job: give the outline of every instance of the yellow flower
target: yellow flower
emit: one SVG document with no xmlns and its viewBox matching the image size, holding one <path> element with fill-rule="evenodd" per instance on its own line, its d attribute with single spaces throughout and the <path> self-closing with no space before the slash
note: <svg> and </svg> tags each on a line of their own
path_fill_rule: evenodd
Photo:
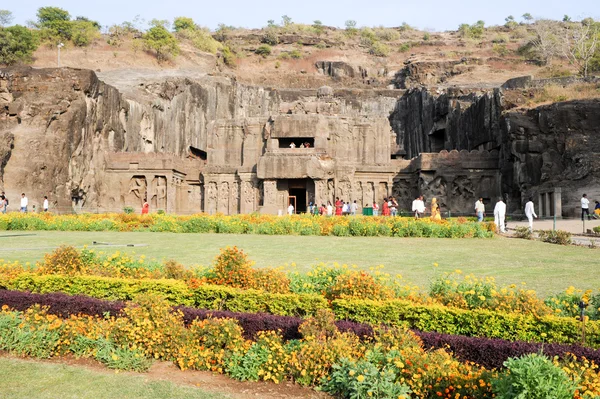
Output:
<svg viewBox="0 0 600 399">
<path fill-rule="evenodd" d="M 365 377 L 363 375 L 359 375 L 357 378 L 358 383 L 359 382 L 363 382 Z"/>
<path fill-rule="evenodd" d="M 482 295 L 481 294 L 478 298 L 482 301 L 485 301 L 486 297 Z"/>
<path fill-rule="evenodd" d="M 435 263 L 433 263 L 434 268 L 435 267 L 438 267 L 439 266 L 437 262 Z"/>
</svg>

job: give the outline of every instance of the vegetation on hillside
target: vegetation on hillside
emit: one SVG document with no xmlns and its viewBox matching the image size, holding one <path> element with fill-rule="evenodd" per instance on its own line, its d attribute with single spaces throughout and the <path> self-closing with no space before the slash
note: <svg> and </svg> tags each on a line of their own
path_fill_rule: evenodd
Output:
<svg viewBox="0 0 600 399">
<path fill-rule="evenodd" d="M 511 15 L 506 17 L 503 26 L 486 26 L 484 21 L 460 24 L 455 32 L 440 34 L 419 31 L 405 23 L 397 27 L 360 27 L 355 20 L 347 20 L 343 29 L 327 26 L 317 19 L 311 24 L 296 23 L 289 15 L 282 16 L 280 21 L 268 20 L 266 26 L 256 31 L 220 24 L 215 31 L 198 25 L 191 17 L 181 16 L 171 21 L 153 19 L 147 23 L 139 18 L 103 28 L 98 22 L 81 16 L 72 17 L 68 11 L 58 7 L 39 7 L 35 20 L 26 27 L 11 24 L 13 18 L 10 10 L 0 10 L 0 64 L 8 65 L 31 62 L 38 45 L 53 47 L 62 42 L 66 47 L 88 47 L 103 41 L 116 48 L 129 41 L 133 50 L 143 49 L 156 57 L 159 62 L 165 62 L 177 56 L 182 48 L 192 48 L 216 55 L 222 64 L 235 68 L 238 58 L 255 57 L 259 61 L 266 59 L 281 60 L 306 58 L 314 49 L 353 49 L 378 59 L 384 59 L 396 53 L 406 53 L 416 47 L 429 46 L 446 47 L 449 36 L 461 46 L 482 49 L 487 48 L 495 56 L 552 66 L 553 61 L 568 64 L 583 77 L 600 71 L 600 23 L 591 18 L 574 21 L 567 15 L 560 21 L 540 19 L 535 21 L 530 13 L 523 14 L 519 20 Z M 275 67 L 279 68 L 281 64 L 278 60 Z"/>
</svg>

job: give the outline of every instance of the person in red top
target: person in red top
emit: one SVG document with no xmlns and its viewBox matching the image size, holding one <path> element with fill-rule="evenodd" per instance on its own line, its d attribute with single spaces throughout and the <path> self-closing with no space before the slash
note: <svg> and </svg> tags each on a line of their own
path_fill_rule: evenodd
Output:
<svg viewBox="0 0 600 399">
<path fill-rule="evenodd" d="M 388 202 L 388 198 L 384 198 L 382 206 L 382 216 L 390 216 L 390 208 Z"/>
<path fill-rule="evenodd" d="M 145 200 L 142 207 L 142 215 L 148 214 L 149 212 L 149 205 L 147 201 Z"/>
<path fill-rule="evenodd" d="M 335 215 L 337 216 L 341 216 L 342 214 L 343 203 L 344 202 L 340 201 L 339 197 L 336 197 L 335 206 L 336 210 L 335 211 Z"/>
</svg>

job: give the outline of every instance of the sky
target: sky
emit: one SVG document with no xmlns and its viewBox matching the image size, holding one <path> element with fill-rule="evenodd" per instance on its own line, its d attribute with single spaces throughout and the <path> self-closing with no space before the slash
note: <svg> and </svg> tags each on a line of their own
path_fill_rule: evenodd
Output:
<svg viewBox="0 0 600 399">
<path fill-rule="evenodd" d="M 268 19 L 280 23 L 282 15 L 290 16 L 294 22 L 310 24 L 315 20 L 320 20 L 324 25 L 343 27 L 346 20 L 355 20 L 358 26 L 377 26 L 396 27 L 405 22 L 417 28 L 434 31 L 455 30 L 462 23 L 472 24 L 479 20 L 485 21 L 487 26 L 503 24 L 506 16 L 513 15 L 519 22 L 523 13 L 529 13 L 536 18 L 562 19 L 566 13 L 574 20 L 589 17 L 597 19 L 600 15 L 600 0 L 382 0 L 372 1 L 364 0 L 298 0 L 294 1 L 278 0 L 133 0 L 52 0 L 47 1 L 27 0 L 20 2 L 3 2 L 0 9 L 7 9 L 14 14 L 14 24 L 24 24 L 29 20 L 34 20 L 38 7 L 55 6 L 67 10 L 73 16 L 85 16 L 107 26 L 133 20 L 138 15 L 147 22 L 155 18 L 171 20 L 179 16 L 192 17 L 197 24 L 214 29 L 221 23 L 237 27 L 258 28 L 266 26 Z"/>
</svg>

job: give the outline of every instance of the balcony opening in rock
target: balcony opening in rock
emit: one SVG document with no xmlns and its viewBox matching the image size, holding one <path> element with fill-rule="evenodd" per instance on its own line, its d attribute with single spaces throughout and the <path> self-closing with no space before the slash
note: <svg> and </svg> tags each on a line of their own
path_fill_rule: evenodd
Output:
<svg viewBox="0 0 600 399">
<path fill-rule="evenodd" d="M 207 159 L 207 152 L 192 146 L 189 146 L 189 157 L 191 158 L 200 159 L 206 161 Z"/>
<path fill-rule="evenodd" d="M 445 149 L 445 143 L 446 129 L 440 129 L 433 132 L 429 135 L 430 139 L 430 142 L 431 152 L 437 153 Z"/>
<path fill-rule="evenodd" d="M 279 148 L 306 148 L 308 143 L 308 148 L 314 148 L 314 138 L 310 137 L 296 137 L 292 138 L 278 138 L 279 144 Z M 294 146 L 291 146 L 293 142 Z"/>
</svg>

